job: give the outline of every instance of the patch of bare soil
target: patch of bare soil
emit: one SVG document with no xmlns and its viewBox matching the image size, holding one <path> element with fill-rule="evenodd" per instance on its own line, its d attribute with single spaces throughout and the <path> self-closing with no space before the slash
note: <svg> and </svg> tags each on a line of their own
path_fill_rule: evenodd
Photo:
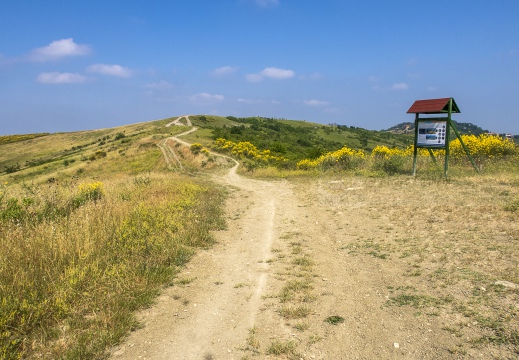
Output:
<svg viewBox="0 0 519 360">
<path fill-rule="evenodd" d="M 488 189 L 486 184 L 478 180 L 464 184 L 436 182 L 427 183 L 408 179 L 379 180 L 359 178 L 326 178 L 296 181 L 259 181 L 238 176 L 233 169 L 228 175 L 214 179 L 232 191 L 227 203 L 228 229 L 216 233 L 218 243 L 210 249 L 199 252 L 180 275 L 175 284 L 164 291 L 156 305 L 140 314 L 144 326 L 130 335 L 127 341 L 112 352 L 112 359 L 408 359 L 515 358 L 518 354 L 518 291 L 517 247 L 519 239 L 516 215 L 503 210 L 503 200 L 497 196 L 503 189 Z M 506 187 L 510 197 L 517 188 Z"/>
</svg>

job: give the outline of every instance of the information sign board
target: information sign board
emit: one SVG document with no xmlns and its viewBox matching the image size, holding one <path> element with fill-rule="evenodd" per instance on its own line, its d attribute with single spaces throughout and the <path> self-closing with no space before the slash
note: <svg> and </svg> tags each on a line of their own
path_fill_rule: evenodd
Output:
<svg viewBox="0 0 519 360">
<path fill-rule="evenodd" d="M 446 144 L 448 127 L 447 126 L 447 120 L 427 120 L 419 119 L 417 127 L 418 125 L 417 137 L 416 141 L 417 147 L 422 147 L 445 148 Z"/>
</svg>

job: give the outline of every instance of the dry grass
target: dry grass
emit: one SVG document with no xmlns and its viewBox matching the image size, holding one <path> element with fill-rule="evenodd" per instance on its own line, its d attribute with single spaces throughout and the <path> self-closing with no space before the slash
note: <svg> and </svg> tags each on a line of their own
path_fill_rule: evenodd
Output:
<svg viewBox="0 0 519 360">
<path fill-rule="evenodd" d="M 378 261 L 382 268 L 400 275 L 395 283 L 388 284 L 390 297 L 385 306 L 405 306 L 417 309 L 418 316 L 439 316 L 466 343 L 459 346 L 498 348 L 505 356 L 515 356 L 519 351 L 519 270 L 516 263 L 519 256 L 519 213 L 514 205 L 519 197 L 519 173 L 500 170 L 496 173 L 479 175 L 467 173 L 445 179 L 398 177 L 376 179 L 353 177 L 323 177 L 316 190 L 320 202 L 341 218 L 340 223 L 346 234 L 351 232 L 347 218 L 354 216 L 364 221 L 355 223 L 354 238 L 339 248 L 349 255 L 366 257 L 367 261 Z"/>
<path fill-rule="evenodd" d="M 150 174 L 145 180 L 123 176 L 107 181 L 103 195 L 94 201 L 87 200 L 67 210 L 66 206 L 78 197 L 72 185 L 36 186 L 21 190 L 16 194 L 9 188 L 9 199 L 23 199 L 19 208 L 2 207 L 0 227 L 0 240 L 3 251 L 0 255 L 0 277 L 2 305 L 0 312 L 2 358 L 15 358 L 21 354 L 34 356 L 51 353 L 53 358 L 97 358 L 106 346 L 115 342 L 136 324 L 131 312 L 150 303 L 161 286 L 169 283 L 179 267 L 187 261 L 196 247 L 206 247 L 213 241 L 209 231 L 223 226 L 218 209 L 222 196 L 203 185 L 189 182 L 180 177 Z M 180 284 L 188 283 L 190 279 L 179 279 Z M 55 212 L 44 212 L 51 208 L 60 210 Z M 201 223 L 200 218 L 213 219 Z"/>
<path fill-rule="evenodd" d="M 197 247 L 208 247 L 213 240 L 210 231 L 224 226 L 220 211 L 222 193 L 192 178 L 159 171 L 164 165 L 153 134 L 132 141 L 122 153 L 114 151 L 95 161 L 78 161 L 64 168 L 60 161 L 31 167 L 17 173 L 3 176 L 0 185 L 0 279 L 0 359 L 16 359 L 20 357 L 71 358 L 101 358 L 106 347 L 116 343 L 130 330 L 137 326 L 133 313 L 138 309 L 149 305 L 161 287 L 172 283 L 178 268 L 188 260 Z M 189 279 L 181 279 L 178 283 L 188 283 Z"/>
</svg>

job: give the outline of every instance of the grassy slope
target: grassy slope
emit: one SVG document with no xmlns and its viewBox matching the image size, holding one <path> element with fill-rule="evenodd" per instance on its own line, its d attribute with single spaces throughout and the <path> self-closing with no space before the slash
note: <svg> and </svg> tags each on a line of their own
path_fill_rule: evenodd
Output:
<svg viewBox="0 0 519 360">
<path fill-rule="evenodd" d="M 181 132 L 183 128 L 175 127 L 164 127 L 171 119 L 141 123 L 106 129 L 65 133 L 58 133 L 23 141 L 0 145 L 0 168 L 2 172 L 9 166 L 20 164 L 21 171 L 10 174 L 0 174 L 0 179 L 11 183 L 15 182 L 32 181 L 38 180 L 41 176 L 58 178 L 62 176 L 66 177 L 84 167 L 95 168 L 95 162 L 89 159 L 100 151 L 107 154 L 106 158 L 114 160 L 109 168 L 114 167 L 119 171 L 131 171 L 132 164 L 126 164 L 125 156 L 128 151 L 133 152 L 149 147 L 154 150 L 156 157 L 160 156 L 160 150 L 154 145 L 162 138 Z M 124 137 L 116 140 L 117 134 L 124 134 Z M 141 166 L 137 171 L 143 170 Z M 101 168 L 96 171 L 103 171 Z"/>
<path fill-rule="evenodd" d="M 156 146 L 165 137 L 184 131 L 184 127 L 164 127 L 171 119 L 101 130 L 55 134 L 0 146 L 0 167 L 18 162 L 23 169 L 9 174 L 0 174 L 0 273 L 0 359 L 32 358 L 102 359 L 105 348 L 113 345 L 136 325 L 133 311 L 151 304 L 160 287 L 172 283 L 178 268 L 185 263 L 198 247 L 207 247 L 213 239 L 209 231 L 224 227 L 221 211 L 223 191 L 185 173 L 206 159 L 196 159 L 187 148 L 176 150 L 184 162 L 184 172 L 167 171 L 161 150 Z M 202 226 L 197 222 L 199 217 L 208 219 Z M 37 165 L 35 159 L 46 159 L 44 163 Z"/>
<path fill-rule="evenodd" d="M 27 180 L 38 174 L 50 174 L 59 170 L 64 170 L 63 163 L 73 163 L 69 168 L 76 167 L 98 151 L 104 151 L 110 156 L 117 157 L 116 153 L 124 153 L 132 143 L 155 137 L 154 140 L 181 132 L 186 128 L 173 126 L 167 128 L 163 126 L 175 118 L 160 120 L 100 130 L 51 134 L 37 138 L 0 145 L 0 171 L 4 172 L 7 167 L 19 165 L 22 171 L 9 175 L 10 181 L 18 181 Z M 336 127 L 298 120 L 284 120 L 264 119 L 265 124 L 277 123 L 284 125 L 281 131 L 269 129 L 268 135 L 262 127 L 263 133 L 250 131 L 250 124 L 219 116 L 202 115 L 192 117 L 193 124 L 200 128 L 197 132 L 185 137 L 187 141 L 198 142 L 207 147 L 213 143 L 215 129 L 230 129 L 240 126 L 246 128 L 241 138 L 229 136 L 229 140 L 238 141 L 245 137 L 261 149 L 268 148 L 274 141 L 283 145 L 289 152 L 293 153 L 294 160 L 299 160 L 307 156 L 312 147 L 319 146 L 325 151 L 333 151 L 345 146 L 355 149 L 364 149 L 369 151 L 377 145 L 404 147 L 411 142 L 411 137 L 404 135 L 399 135 L 342 126 Z M 309 140 L 307 145 L 293 144 L 299 139 Z M 124 139 L 114 140 L 118 132 L 125 135 Z M 288 136 L 295 132 L 298 134 L 292 137 Z"/>
<path fill-rule="evenodd" d="M 274 142 L 282 144 L 287 148 L 296 161 L 306 157 L 313 147 L 320 146 L 326 151 L 333 151 L 346 146 L 353 149 L 361 149 L 370 151 L 378 145 L 384 145 L 390 147 L 405 147 L 411 143 L 412 139 L 409 135 L 395 134 L 378 131 L 371 131 L 359 128 L 343 126 L 332 126 L 297 120 L 284 120 L 260 118 L 248 118 L 242 119 L 229 117 L 231 119 L 215 116 L 195 116 L 192 123 L 203 130 L 185 137 L 191 141 L 199 142 L 206 146 L 210 145 L 215 137 L 215 131 L 224 135 L 218 135 L 233 141 L 250 141 L 262 150 L 271 149 Z M 244 130 L 240 134 L 233 133 L 233 128 L 240 127 Z M 301 145 L 301 140 L 305 140 L 306 144 Z M 256 122 L 257 127 L 252 125 Z"/>
</svg>

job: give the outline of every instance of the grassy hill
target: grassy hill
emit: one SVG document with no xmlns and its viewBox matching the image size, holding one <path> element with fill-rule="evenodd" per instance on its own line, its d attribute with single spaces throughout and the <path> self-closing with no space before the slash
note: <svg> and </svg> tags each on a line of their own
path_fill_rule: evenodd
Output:
<svg viewBox="0 0 519 360">
<path fill-rule="evenodd" d="M 92 163 L 105 157 L 118 160 L 118 169 L 131 172 L 152 169 L 160 159 L 160 150 L 155 146 L 160 140 L 183 131 L 181 127 L 164 127 L 175 118 L 129 125 L 113 128 L 78 132 L 18 136 L 16 141 L 12 141 L 16 137 L 0 137 L 0 173 L 9 173 L 11 181 L 23 181 L 38 175 L 52 174 L 56 172 L 63 174 L 73 173 L 82 167 L 93 167 Z M 186 137 L 188 141 L 200 143 L 209 148 L 218 137 L 237 142 L 249 141 L 262 150 L 270 149 L 275 155 L 284 156 L 294 163 L 305 158 L 315 158 L 326 152 L 337 150 L 345 146 L 355 149 L 370 151 L 378 145 L 402 148 L 412 143 L 412 139 L 409 135 L 395 134 L 383 131 L 371 131 L 360 128 L 341 125 L 325 125 L 303 121 L 254 117 L 244 118 L 199 115 L 190 117 L 193 125 L 199 127 L 198 131 Z M 149 160 L 138 166 L 129 158 L 149 156 Z M 148 146 L 152 151 L 146 154 L 141 150 Z M 95 171 L 103 171 L 101 167 Z"/>
<path fill-rule="evenodd" d="M 249 141 L 262 150 L 269 149 L 277 155 L 281 155 L 295 161 L 305 158 L 315 158 L 325 152 L 337 150 L 345 146 L 354 149 L 370 151 L 378 145 L 403 148 L 412 143 L 412 137 L 400 134 L 395 134 L 383 131 L 372 131 L 356 127 L 350 127 L 343 125 L 326 125 L 303 121 L 256 117 L 241 118 L 231 117 L 226 118 L 214 116 L 194 116 L 192 122 L 204 130 L 187 138 L 201 142 L 205 141 L 204 145 L 209 145 L 209 142 L 221 137 L 235 142 Z"/>
<path fill-rule="evenodd" d="M 79 171 L 90 171 L 92 175 L 99 174 L 104 171 L 102 166 L 98 166 L 102 159 L 112 161 L 116 164 L 119 171 L 126 171 L 133 173 L 152 169 L 160 159 L 161 155 L 159 148 L 155 145 L 159 140 L 182 131 L 180 127 L 165 127 L 172 119 L 155 121 L 128 125 L 114 128 L 64 133 L 45 134 L 36 137 L 26 136 L 18 136 L 18 141 L 2 142 L 4 138 L 14 138 L 14 136 L 0 136 L 0 174 L 7 174 L 10 182 L 34 181 L 35 178 L 50 176 L 56 177 L 76 174 Z M 144 157 L 149 157 L 148 161 L 140 162 Z"/>
</svg>

